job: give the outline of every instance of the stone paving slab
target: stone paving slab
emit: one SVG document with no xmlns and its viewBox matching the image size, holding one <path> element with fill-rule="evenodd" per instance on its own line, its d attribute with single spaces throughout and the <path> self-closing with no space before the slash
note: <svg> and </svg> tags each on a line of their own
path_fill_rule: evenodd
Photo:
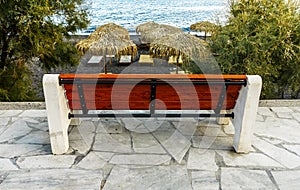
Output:
<svg viewBox="0 0 300 190">
<path fill-rule="evenodd" d="M 210 127 L 206 126 L 199 126 L 196 131 L 194 135 L 197 136 L 201 136 L 218 137 L 225 137 L 228 135 L 222 130 L 222 126 L 220 125 L 217 126 L 219 127 L 208 126 Z"/>
<path fill-rule="evenodd" d="M 300 123 L 300 113 L 292 113 L 293 118 Z"/>
<path fill-rule="evenodd" d="M 294 120 L 290 119 L 283 119 L 267 117 L 265 122 L 256 122 L 256 124 L 254 127 L 254 133 L 260 136 L 278 139 L 280 139 L 289 143 L 300 143 L 300 137 L 299 139 L 300 133 L 300 123 Z"/>
<path fill-rule="evenodd" d="M 0 158 L 0 171 L 7 171 L 18 170 L 18 168 L 15 164 L 14 165 L 12 161 L 13 160 L 7 159 Z"/>
<path fill-rule="evenodd" d="M 104 167 L 107 162 L 102 156 L 97 154 L 98 153 L 91 151 L 93 152 L 88 153 L 76 166 L 73 166 L 78 169 L 96 170 L 100 170 Z M 113 154 L 110 153 L 108 153 L 111 154 L 111 158 Z"/>
<path fill-rule="evenodd" d="M 217 125 L 215 118 L 209 118 L 197 120 L 184 118 L 136 119 L 126 118 L 122 119 L 84 118 L 79 127 L 73 126 L 69 128 L 70 150 L 66 155 L 52 155 L 49 142 L 48 125 L 45 110 L 0 110 L 0 189 L 122 189 L 223 189 L 284 189 L 299 189 L 300 149 L 300 115 L 300 107 L 271 107 L 259 107 L 254 129 L 253 148 L 249 154 L 236 154 L 232 146 L 234 130 L 232 125 Z M 81 176 L 92 176 L 87 178 Z"/>
<path fill-rule="evenodd" d="M 271 110 L 276 113 L 292 113 L 293 111 L 294 110 L 288 107 L 270 107 Z"/>
<path fill-rule="evenodd" d="M 263 168 L 267 168 L 271 169 L 276 168 L 284 168 L 284 166 L 267 156 L 261 153 L 249 152 L 251 153 L 245 154 L 236 154 L 235 152 L 231 151 L 223 151 L 217 150 L 217 153 L 222 156 L 223 159 L 226 166 L 240 167 Z"/>
<path fill-rule="evenodd" d="M 24 136 L 31 132 L 32 130 L 33 129 L 29 128 L 26 122 L 22 120 L 20 120 L 15 122 L 6 129 L 0 136 L 0 143 L 3 142 L 10 141 L 14 140 L 14 139 L 19 137 Z"/>
<path fill-rule="evenodd" d="M 284 189 L 293 190 L 299 190 L 300 184 L 300 171 L 298 170 L 294 171 L 273 171 L 271 172 L 275 180 L 278 185 L 279 189 L 286 190 Z"/>
<path fill-rule="evenodd" d="M 199 127 L 199 122 L 193 119 L 187 119 L 183 118 L 181 121 L 177 121 L 173 122 L 172 123 L 178 131 L 185 136 L 192 137 L 192 136 L 196 134 L 195 133 L 197 129 L 198 125 Z"/>
<path fill-rule="evenodd" d="M 192 180 L 192 186 L 193 190 L 201 190 L 205 189 L 212 190 L 219 190 L 219 182 L 217 179 L 216 172 L 212 171 L 193 171 L 191 172 Z"/>
<path fill-rule="evenodd" d="M 133 132 L 132 134 L 131 132 L 132 138 L 133 148 L 134 152 L 141 153 L 147 153 L 162 154 L 166 154 L 166 152 L 160 143 L 156 140 L 152 134 L 148 133 L 137 133 Z"/>
<path fill-rule="evenodd" d="M 186 153 L 187 152 L 191 145 L 190 139 L 184 136 L 177 130 L 172 130 L 168 131 L 164 131 L 166 132 L 160 131 L 155 131 L 153 134 L 154 136 L 169 154 L 179 163 L 182 161 Z"/>
<path fill-rule="evenodd" d="M 192 170 L 200 170 L 213 171 L 217 171 L 218 169 L 218 167 L 215 160 L 215 151 L 211 150 L 201 149 L 192 148 L 189 150 L 189 154 L 187 162 L 187 169 Z"/>
<path fill-rule="evenodd" d="M 104 186 L 103 190 L 112 190 L 112 189 L 116 190 L 131 189 L 135 190 L 150 189 L 154 190 L 159 189 L 165 189 L 188 190 L 192 190 L 188 175 L 187 169 L 183 166 L 176 166 L 173 165 L 169 166 L 159 166 L 139 168 L 134 168 L 122 167 L 118 166 L 113 168 Z"/>
<path fill-rule="evenodd" d="M 266 172 L 267 171 L 257 170 L 253 170 L 238 168 L 221 168 L 221 189 L 224 190 L 231 190 L 248 189 L 255 190 L 260 189 L 277 190 L 276 186 L 274 185 Z"/>
<path fill-rule="evenodd" d="M 163 155 L 145 154 L 132 154 L 128 155 L 124 154 L 117 154 L 113 156 L 109 163 L 117 165 L 136 165 L 149 166 L 162 165 L 166 165 L 170 164 L 171 158 L 171 157 L 167 155 Z"/>
<path fill-rule="evenodd" d="M 0 126 L 5 126 L 9 123 L 10 119 L 9 117 L 3 118 L 0 117 Z M 1 135 L 1 130 L 0 133 Z"/>
<path fill-rule="evenodd" d="M 100 133 L 110 133 L 110 134 L 114 133 L 119 134 L 123 132 L 124 131 L 124 127 L 122 123 L 118 122 L 117 120 L 111 119 L 107 119 L 103 121 L 102 121 L 98 124 L 97 131 L 95 132 Z"/>
<path fill-rule="evenodd" d="M 27 117 L 34 118 L 43 117 L 47 117 L 47 115 L 46 110 L 26 110 L 22 112 L 19 116 L 20 117 Z"/>
<path fill-rule="evenodd" d="M 0 185 L 0 190 L 17 190 L 32 189 L 36 190 L 41 189 L 51 190 L 64 189 L 80 190 L 84 189 L 93 190 L 99 190 L 100 188 L 101 180 L 103 179 L 101 171 L 89 170 L 62 169 L 46 169 L 44 170 L 31 170 L 27 171 L 13 172 L 8 174 Z"/>
<path fill-rule="evenodd" d="M 283 144 L 282 146 L 284 147 L 291 152 L 292 152 L 298 155 L 299 157 L 300 155 L 300 144 L 298 145 L 287 145 Z"/>
<path fill-rule="evenodd" d="M 193 136 L 192 139 L 192 143 L 193 147 L 205 149 L 222 150 L 233 150 L 233 138 L 228 136 L 226 137 L 220 137 L 202 136 Z"/>
<path fill-rule="evenodd" d="M 275 113 L 268 107 L 259 107 L 257 113 L 259 115 L 269 117 L 274 117 L 275 115 Z"/>
<path fill-rule="evenodd" d="M 15 117 L 22 113 L 24 111 L 22 110 L 6 110 L 1 112 L 3 113 L 1 115 L 0 113 L 0 117 Z"/>
<path fill-rule="evenodd" d="M 69 143 L 71 148 L 81 154 L 86 155 L 91 149 L 94 142 L 95 132 L 95 126 L 93 122 L 89 121 L 83 121 L 80 126 L 74 127 L 71 131 L 69 135 Z"/>
<path fill-rule="evenodd" d="M 41 144 L 45 145 L 46 144 L 50 144 L 49 134 L 48 132 L 40 131 L 32 131 L 32 132 L 16 141 L 15 143 L 20 144 Z"/>
<path fill-rule="evenodd" d="M 17 159 L 16 164 L 22 169 L 34 169 L 53 168 L 71 168 L 71 167 L 74 163 L 75 160 L 77 156 L 73 155 L 42 155 L 40 156 L 35 156 L 25 157 L 21 157 Z"/>
<path fill-rule="evenodd" d="M 282 165 L 290 169 L 296 168 L 300 166 L 300 157 L 282 148 L 280 148 L 267 142 L 256 137 L 257 138 L 254 138 L 253 146 L 255 147 L 269 156 L 278 162 Z"/>
<path fill-rule="evenodd" d="M 0 136 L 6 129 L 7 131 L 8 126 L 4 125 L 0 125 Z"/>
<path fill-rule="evenodd" d="M 6 158 L 10 158 L 17 157 L 24 155 L 33 151 L 35 151 L 42 148 L 43 147 L 42 145 L 38 145 L 22 144 L 0 144 L 0 157 Z"/>
<path fill-rule="evenodd" d="M 129 133 L 123 133 L 121 134 L 97 134 L 95 140 L 95 142 L 93 146 L 93 150 L 98 151 L 110 152 L 121 153 L 129 153 L 133 152 L 132 148 L 131 147 L 131 138 Z"/>
</svg>

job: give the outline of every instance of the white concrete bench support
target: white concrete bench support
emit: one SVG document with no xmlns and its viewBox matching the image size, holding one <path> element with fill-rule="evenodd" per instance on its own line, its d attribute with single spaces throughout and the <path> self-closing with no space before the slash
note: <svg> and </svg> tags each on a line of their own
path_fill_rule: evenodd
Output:
<svg viewBox="0 0 300 190">
<path fill-rule="evenodd" d="M 45 99 L 47 114 L 50 139 L 52 152 L 54 154 L 62 154 L 68 151 L 69 146 L 68 133 L 68 128 L 72 120 L 67 117 L 70 112 L 66 100 L 63 87 L 59 85 L 59 74 L 45 74 L 43 78 L 43 87 Z"/>
<path fill-rule="evenodd" d="M 231 119 L 235 129 L 235 131 L 233 146 L 237 153 L 248 153 L 251 149 L 251 144 L 253 133 L 252 128 L 255 123 L 261 90 L 262 84 L 262 80 L 260 76 L 256 75 L 247 75 L 247 86 L 242 88 L 241 90 L 233 112 L 234 112 L 234 119 Z"/>
</svg>

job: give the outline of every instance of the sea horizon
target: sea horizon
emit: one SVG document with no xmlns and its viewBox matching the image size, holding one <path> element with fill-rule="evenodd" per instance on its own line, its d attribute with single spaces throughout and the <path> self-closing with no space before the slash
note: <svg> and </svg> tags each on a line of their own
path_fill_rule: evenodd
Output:
<svg viewBox="0 0 300 190">
<path fill-rule="evenodd" d="M 91 22 L 86 30 L 79 31 L 82 33 L 91 33 L 99 26 L 112 22 L 122 26 L 127 29 L 131 33 L 135 33 L 135 28 L 136 26 L 145 22 L 152 21 L 162 24 L 169 24 L 180 28 L 185 31 L 190 31 L 189 26 L 194 23 L 201 21 L 208 21 L 223 24 L 226 20 L 226 12 L 228 5 L 227 0 L 149 0 L 145 1 L 135 0 L 114 0 L 110 1 L 98 0 L 85 0 L 82 7 L 87 9 L 89 18 Z"/>
</svg>

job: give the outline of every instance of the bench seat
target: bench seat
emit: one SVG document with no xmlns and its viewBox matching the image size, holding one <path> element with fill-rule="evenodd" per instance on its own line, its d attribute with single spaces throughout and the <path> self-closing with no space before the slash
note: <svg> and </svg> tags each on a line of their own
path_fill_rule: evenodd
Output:
<svg viewBox="0 0 300 190">
<path fill-rule="evenodd" d="M 235 129 L 234 147 L 237 152 L 249 152 L 251 145 L 251 128 L 255 121 L 256 114 L 261 87 L 261 77 L 254 75 L 202 75 L 190 74 L 186 75 L 178 74 L 59 74 L 45 74 L 43 80 L 43 85 L 48 116 L 49 128 L 52 150 L 54 154 L 61 154 L 67 151 L 68 146 L 68 140 L 67 129 L 72 119 L 83 117 L 112 117 L 116 114 L 95 114 L 93 110 L 142 110 L 147 112 L 140 114 L 118 114 L 117 117 L 128 117 L 132 116 L 137 117 L 226 117 L 231 118 Z M 162 114 L 156 113 L 161 110 L 187 110 L 191 110 L 191 113 L 177 114 L 176 113 Z M 192 110 L 209 110 L 213 113 L 196 114 Z"/>
</svg>

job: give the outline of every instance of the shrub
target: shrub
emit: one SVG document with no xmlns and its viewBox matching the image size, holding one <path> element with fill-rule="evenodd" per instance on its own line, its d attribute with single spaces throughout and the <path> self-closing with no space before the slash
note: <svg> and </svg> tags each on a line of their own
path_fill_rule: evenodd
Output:
<svg viewBox="0 0 300 190">
<path fill-rule="evenodd" d="M 79 61 L 75 47 L 70 46 L 66 41 L 70 35 L 80 29 L 86 27 L 88 23 L 86 10 L 80 9 L 80 6 L 83 0 L 66 0 L 62 1 L 50 0 L 0 0 L 0 80 L 0 101 L 20 101 L 29 100 L 32 96 L 30 88 L 31 84 L 30 73 L 26 67 L 26 62 L 34 57 L 38 58 L 42 62 L 45 69 L 66 64 L 75 64 Z"/>
<path fill-rule="evenodd" d="M 263 83 L 262 98 L 275 98 L 282 97 L 282 95 L 287 89 L 292 91 L 294 97 L 298 94 L 300 86 L 300 17 L 299 6 L 296 2 L 281 0 L 230 0 L 230 14 L 226 25 L 218 29 L 212 39 L 212 51 L 219 55 L 217 58 L 222 71 L 226 73 L 249 74 L 257 74 L 263 77 Z"/>
</svg>

